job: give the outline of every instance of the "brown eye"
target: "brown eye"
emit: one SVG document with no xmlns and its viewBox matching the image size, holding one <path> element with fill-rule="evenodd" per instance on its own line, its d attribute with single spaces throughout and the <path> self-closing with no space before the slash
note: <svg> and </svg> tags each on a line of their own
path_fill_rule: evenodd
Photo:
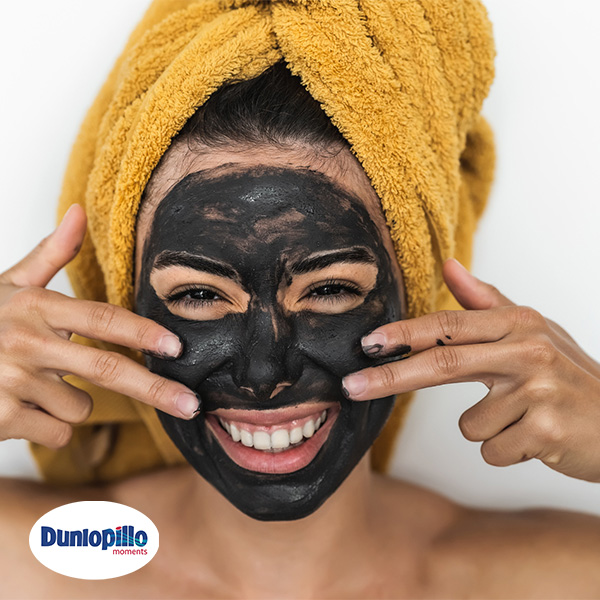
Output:
<svg viewBox="0 0 600 600">
<path fill-rule="evenodd" d="M 357 290 L 341 284 L 334 283 L 332 284 L 327 284 L 319 286 L 313 289 L 309 292 L 309 296 L 333 296 L 348 293 L 356 295 L 358 292 Z"/>
<path fill-rule="evenodd" d="M 174 304 L 183 303 L 189 304 L 193 303 L 204 304 L 208 304 L 223 299 L 216 291 L 205 288 L 192 288 L 190 289 L 183 290 L 167 297 L 167 301 Z"/>
<path fill-rule="evenodd" d="M 326 302 L 330 303 L 337 302 L 344 302 L 364 295 L 359 288 L 348 282 L 326 281 L 312 286 L 306 295 L 304 299 L 314 302 Z"/>
</svg>

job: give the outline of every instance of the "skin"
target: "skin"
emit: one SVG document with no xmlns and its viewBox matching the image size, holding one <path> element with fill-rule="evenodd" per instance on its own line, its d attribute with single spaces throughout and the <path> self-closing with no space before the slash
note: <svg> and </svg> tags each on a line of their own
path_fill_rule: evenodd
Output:
<svg viewBox="0 0 600 600">
<path fill-rule="evenodd" d="M 42 484 L 5 480 L 0 487 L 0 524 L 3 534 L 0 556 L 3 572 L 0 594 L 7 598 L 109 598 L 138 597 L 353 598 L 591 598 L 600 596 L 600 582 L 597 566 L 600 556 L 600 523 L 596 517 L 562 511 L 487 511 L 463 508 L 429 490 L 373 474 L 368 468 L 368 453 L 321 508 L 302 520 L 286 522 L 261 522 L 240 512 L 189 466 L 150 474 L 109 486 L 58 491 Z M 143 571 L 115 580 L 92 582 L 71 580 L 54 574 L 34 561 L 26 541 L 32 523 L 50 509 L 68 502 L 91 498 L 112 500 L 135 506 L 151 517 L 162 533 L 160 553 Z M 361 170 L 359 164 L 342 176 L 338 165 L 296 157 L 283 160 L 281 151 L 250 156 L 213 153 L 203 164 L 208 167 L 236 160 L 247 166 L 262 164 L 316 168 L 351 185 L 358 195 Z M 76 212 L 66 224 L 73 234 L 47 242 L 43 260 L 38 253 L 9 276 L 26 277 L 50 271 L 47 261 L 57 270 L 73 253 L 79 218 Z M 446 263 L 443 274 L 457 297 L 475 302 L 481 289 Z M 139 233 L 142 243 L 152 216 L 152 203 L 148 202 L 148 214 L 141 217 Z M 574 385 L 569 396 L 574 412 L 585 409 Z M 13 319 L 20 305 L 11 301 Z M 584 430 L 579 433 L 593 443 L 595 439 Z M 375 211 L 364 194 L 366 209 Z M 423 322 L 424 338 L 432 335 Z M 38 331 L 33 324 L 27 334 L 31 336 Z M 489 322 L 502 318 L 494 311 Z M 7 310 L 0 322 L 7 323 Z M 380 227 L 385 244 L 385 226 Z"/>
</svg>

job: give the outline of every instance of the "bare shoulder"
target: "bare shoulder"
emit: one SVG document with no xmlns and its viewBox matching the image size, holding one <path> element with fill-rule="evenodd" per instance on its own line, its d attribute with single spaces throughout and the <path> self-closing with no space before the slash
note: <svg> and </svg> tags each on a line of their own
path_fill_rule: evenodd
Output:
<svg viewBox="0 0 600 600">
<path fill-rule="evenodd" d="M 381 477 L 377 483 L 382 501 L 381 517 L 387 521 L 386 535 L 395 537 L 399 557 L 407 534 L 416 544 L 411 547 L 413 554 L 421 551 L 423 578 L 421 595 L 425 597 L 496 598 L 571 598 L 600 598 L 600 517 L 582 513 L 550 509 L 531 509 L 515 511 L 483 510 L 464 507 L 434 491 L 408 482 Z"/>
<path fill-rule="evenodd" d="M 592 515 L 553 509 L 530 509 L 515 511 L 481 510 L 463 508 L 449 527 L 441 532 L 432 548 L 431 559 L 433 579 L 437 589 L 451 589 L 463 597 L 542 598 L 600 598 L 600 518 Z"/>
</svg>

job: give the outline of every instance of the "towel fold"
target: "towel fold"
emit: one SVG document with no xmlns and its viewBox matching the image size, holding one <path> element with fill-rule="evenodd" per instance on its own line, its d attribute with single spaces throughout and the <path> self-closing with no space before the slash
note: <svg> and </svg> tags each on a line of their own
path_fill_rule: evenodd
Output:
<svg viewBox="0 0 600 600">
<path fill-rule="evenodd" d="M 59 219 L 73 203 L 84 203 L 90 228 L 79 256 L 67 268 L 76 296 L 133 308 L 133 264 L 136 218 L 142 192 L 155 166 L 187 120 L 219 87 L 232 81 L 254 78 L 281 59 L 301 81 L 349 143 L 380 198 L 405 282 L 409 318 L 444 308 L 459 309 L 441 278 L 442 261 L 452 256 L 469 266 L 473 233 L 486 202 L 493 176 L 494 154 L 491 130 L 479 113 L 493 78 L 494 46 L 485 7 L 477 0 L 155 0 L 134 32 L 85 119 L 71 155 L 59 204 Z M 46 480 L 67 484 L 112 480 L 155 467 L 185 462 L 148 406 L 70 377 L 70 382 L 89 391 L 95 400 L 93 413 L 85 425 L 77 426 L 71 444 L 62 450 L 51 450 L 32 444 L 32 451 Z M 399 395 L 394 411 L 372 452 L 374 468 L 385 471 L 412 394 Z M 110 346 L 90 340 L 78 340 L 102 348 Z"/>
</svg>

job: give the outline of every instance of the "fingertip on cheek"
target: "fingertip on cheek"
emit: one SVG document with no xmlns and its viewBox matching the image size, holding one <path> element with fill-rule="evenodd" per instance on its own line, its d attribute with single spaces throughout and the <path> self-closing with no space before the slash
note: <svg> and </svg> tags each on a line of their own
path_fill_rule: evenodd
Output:
<svg viewBox="0 0 600 600">
<path fill-rule="evenodd" d="M 375 331 L 362 338 L 361 343 L 363 351 L 367 356 L 375 356 L 381 352 L 384 348 L 386 344 L 386 336 L 381 332 Z"/>
<path fill-rule="evenodd" d="M 189 392 L 183 392 L 178 395 L 175 402 L 176 407 L 180 414 L 180 418 L 191 419 L 196 416 L 200 408 L 200 402 L 196 395 Z"/>
<path fill-rule="evenodd" d="M 360 399 L 360 396 L 366 392 L 368 380 L 366 376 L 360 373 L 345 376 L 342 381 L 342 391 L 347 398 L 354 399 Z"/>
</svg>

